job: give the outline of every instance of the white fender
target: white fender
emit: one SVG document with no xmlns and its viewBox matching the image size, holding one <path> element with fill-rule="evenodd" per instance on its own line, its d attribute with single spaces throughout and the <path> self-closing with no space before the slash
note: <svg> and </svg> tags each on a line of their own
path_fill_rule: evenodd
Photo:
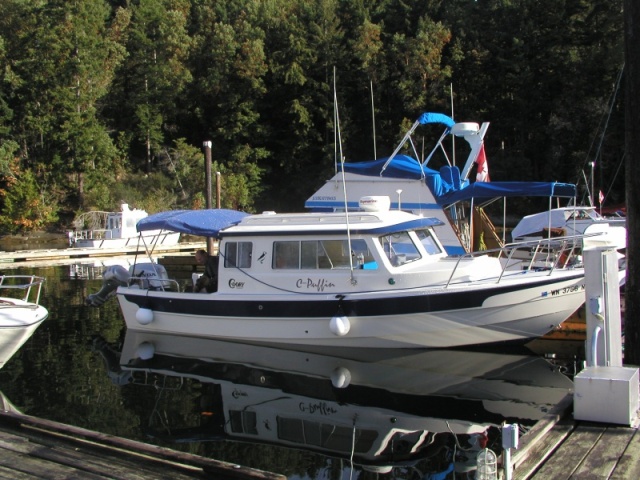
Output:
<svg viewBox="0 0 640 480">
<path fill-rule="evenodd" d="M 339 336 L 343 336 L 347 334 L 350 330 L 350 322 L 348 317 L 344 316 L 335 316 L 331 319 L 329 328 L 331 332 L 335 335 Z"/>
<path fill-rule="evenodd" d="M 147 342 L 143 342 L 137 347 L 136 352 L 137 358 L 144 360 L 148 360 L 154 357 L 155 351 L 155 346 L 151 343 Z"/>
<path fill-rule="evenodd" d="M 332 384 L 335 388 L 344 388 L 348 387 L 351 381 L 351 376 L 350 372 L 347 368 L 343 367 L 338 367 L 334 369 L 330 376 Z"/>
<path fill-rule="evenodd" d="M 150 324 L 153 320 L 154 316 L 152 310 L 144 308 L 140 308 L 136 313 L 136 320 L 142 325 L 146 325 Z"/>
</svg>

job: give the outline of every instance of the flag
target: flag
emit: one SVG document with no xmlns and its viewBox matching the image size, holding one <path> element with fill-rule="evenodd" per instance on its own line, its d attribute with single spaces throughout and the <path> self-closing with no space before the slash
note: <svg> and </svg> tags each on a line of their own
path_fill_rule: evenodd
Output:
<svg viewBox="0 0 640 480">
<path fill-rule="evenodd" d="M 602 205 L 602 202 L 603 204 L 605 198 L 603 193 L 600 189 L 599 194 L 599 204 Z"/>
<path fill-rule="evenodd" d="M 484 144 L 482 144 L 479 153 L 475 162 L 477 166 L 477 170 L 476 179 L 477 182 L 489 182 L 490 180 L 488 170 L 488 166 L 485 153 Z"/>
</svg>

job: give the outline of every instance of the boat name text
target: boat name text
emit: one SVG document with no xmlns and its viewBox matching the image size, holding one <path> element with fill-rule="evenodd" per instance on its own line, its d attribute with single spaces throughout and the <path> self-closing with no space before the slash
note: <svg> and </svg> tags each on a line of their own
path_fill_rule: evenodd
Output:
<svg viewBox="0 0 640 480">
<path fill-rule="evenodd" d="M 337 413 L 337 411 L 334 407 L 330 406 L 325 402 L 312 403 L 310 402 L 308 403 L 300 402 L 299 407 L 300 411 L 306 413 L 312 414 L 327 415 L 332 415 Z"/>
<path fill-rule="evenodd" d="M 316 280 L 309 278 L 305 279 L 298 279 L 296 283 L 296 287 L 299 288 L 314 289 L 321 293 L 323 291 L 327 288 L 335 287 L 335 284 L 325 279 Z"/>
</svg>

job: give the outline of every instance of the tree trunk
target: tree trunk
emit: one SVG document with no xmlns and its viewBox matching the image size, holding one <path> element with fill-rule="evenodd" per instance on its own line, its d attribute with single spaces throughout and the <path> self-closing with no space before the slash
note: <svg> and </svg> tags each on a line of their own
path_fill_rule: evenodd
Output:
<svg viewBox="0 0 640 480">
<path fill-rule="evenodd" d="M 624 364 L 640 365 L 640 269 L 638 264 L 640 244 L 640 224 L 637 219 L 640 209 L 640 109 L 639 101 L 640 91 L 640 64 L 637 59 L 640 51 L 640 3 L 636 0 L 624 0 L 625 68 L 625 152 L 627 225 L 627 266 L 625 292 L 625 339 Z"/>
</svg>

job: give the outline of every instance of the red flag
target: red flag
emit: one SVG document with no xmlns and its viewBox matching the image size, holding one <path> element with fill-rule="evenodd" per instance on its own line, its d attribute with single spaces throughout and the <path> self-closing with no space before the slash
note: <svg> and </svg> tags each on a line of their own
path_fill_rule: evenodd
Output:
<svg viewBox="0 0 640 480">
<path fill-rule="evenodd" d="M 475 162 L 477 165 L 477 170 L 476 181 L 481 182 L 489 182 L 490 180 L 488 170 L 488 166 L 485 153 L 484 144 L 482 144 L 479 153 Z"/>
<path fill-rule="evenodd" d="M 603 193 L 600 189 L 599 194 L 599 202 L 601 206 L 602 204 L 603 203 L 605 198 Z"/>
</svg>

